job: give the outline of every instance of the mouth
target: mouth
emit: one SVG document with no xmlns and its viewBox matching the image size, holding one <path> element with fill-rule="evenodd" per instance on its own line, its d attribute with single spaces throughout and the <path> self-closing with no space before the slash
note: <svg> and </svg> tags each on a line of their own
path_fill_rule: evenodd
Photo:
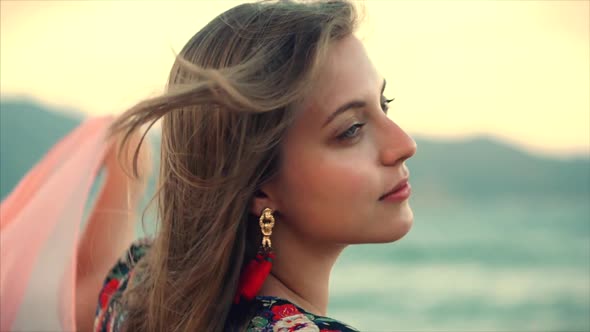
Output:
<svg viewBox="0 0 590 332">
<path fill-rule="evenodd" d="M 400 181 L 390 190 L 384 194 L 379 198 L 379 200 L 383 200 L 383 199 L 400 191 L 404 189 L 409 185 L 408 182 L 408 176 Z"/>
</svg>

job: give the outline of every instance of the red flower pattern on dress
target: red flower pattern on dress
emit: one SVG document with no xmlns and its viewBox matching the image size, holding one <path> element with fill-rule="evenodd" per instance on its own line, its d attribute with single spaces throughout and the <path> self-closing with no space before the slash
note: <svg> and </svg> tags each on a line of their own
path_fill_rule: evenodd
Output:
<svg viewBox="0 0 590 332">
<path fill-rule="evenodd" d="M 118 288 L 119 286 L 120 280 L 116 279 L 111 279 L 107 285 L 105 285 L 100 295 L 100 302 L 101 308 L 105 308 L 110 298 L 115 292 Z"/>
<path fill-rule="evenodd" d="M 300 314 L 300 312 L 294 305 L 288 304 L 283 304 L 285 305 L 281 305 L 273 306 L 271 309 L 274 314 L 274 315 L 273 319 L 278 320 L 282 318 L 292 316 L 298 314 Z"/>
</svg>

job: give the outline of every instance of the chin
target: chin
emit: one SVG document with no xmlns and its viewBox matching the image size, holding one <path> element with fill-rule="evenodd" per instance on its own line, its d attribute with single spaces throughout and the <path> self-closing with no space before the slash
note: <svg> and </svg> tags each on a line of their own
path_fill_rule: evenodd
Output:
<svg viewBox="0 0 590 332">
<path fill-rule="evenodd" d="M 383 222 L 379 228 L 380 232 L 376 235 L 376 239 L 375 243 L 385 243 L 394 242 L 402 238 L 409 232 L 412 227 L 414 219 L 413 212 L 408 204 L 404 204 L 404 205 L 396 215 L 389 218 Z"/>
</svg>

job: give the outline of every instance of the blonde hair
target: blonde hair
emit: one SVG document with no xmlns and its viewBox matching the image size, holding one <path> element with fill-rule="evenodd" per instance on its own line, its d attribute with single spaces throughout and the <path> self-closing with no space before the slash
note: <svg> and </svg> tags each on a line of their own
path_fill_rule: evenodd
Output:
<svg viewBox="0 0 590 332">
<path fill-rule="evenodd" d="M 248 310 L 235 312 L 232 303 L 243 264 L 253 257 L 261 240 L 256 216 L 250 214 L 249 207 L 258 189 L 275 174 L 281 163 L 280 144 L 295 115 L 295 106 L 300 104 L 308 94 L 331 42 L 341 39 L 355 32 L 358 14 L 352 3 L 344 0 L 332 1 L 299 2 L 291 1 L 249 3 L 236 6 L 215 18 L 194 36 L 181 51 L 173 65 L 165 94 L 139 103 L 120 116 L 111 127 L 110 134 L 124 133 L 122 150 L 131 136 L 145 125 L 149 127 L 162 118 L 161 162 L 156 197 L 158 204 L 158 229 L 151 250 L 136 268 L 142 271 L 141 282 L 133 283 L 123 296 L 125 315 L 124 329 L 128 331 L 200 331 L 243 330 L 250 317 Z M 133 175 L 138 177 L 136 157 L 133 168 Z M 137 157 L 141 141 L 135 153 Z"/>
</svg>

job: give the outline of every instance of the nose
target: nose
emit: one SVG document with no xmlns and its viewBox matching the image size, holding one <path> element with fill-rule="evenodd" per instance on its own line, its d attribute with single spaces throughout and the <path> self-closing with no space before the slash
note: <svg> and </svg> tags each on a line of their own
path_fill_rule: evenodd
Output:
<svg viewBox="0 0 590 332">
<path fill-rule="evenodd" d="M 399 166 L 403 165 L 403 162 L 412 157 L 417 152 L 417 145 L 414 139 L 410 136 L 400 127 L 393 121 L 391 119 L 387 118 L 384 122 L 382 129 L 381 141 L 380 158 L 382 165 L 389 166 Z"/>
</svg>

